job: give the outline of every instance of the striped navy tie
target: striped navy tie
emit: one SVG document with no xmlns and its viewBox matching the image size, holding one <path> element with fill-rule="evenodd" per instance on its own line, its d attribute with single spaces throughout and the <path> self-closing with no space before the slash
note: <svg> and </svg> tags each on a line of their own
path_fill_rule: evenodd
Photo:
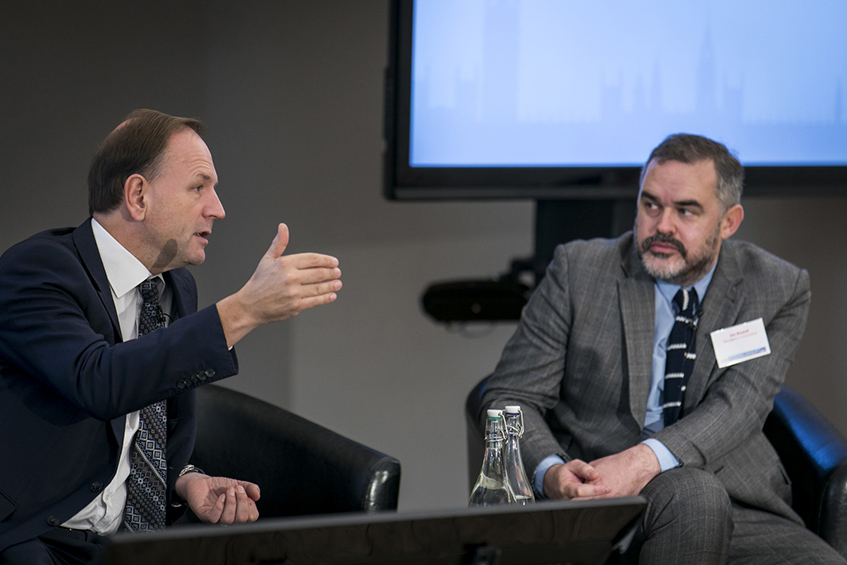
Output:
<svg viewBox="0 0 847 565">
<path fill-rule="evenodd" d="M 165 527 L 167 474 L 166 453 L 167 425 L 166 401 L 162 400 L 140 410 L 140 426 L 130 451 L 131 469 L 128 481 L 127 501 L 124 516 L 124 526 L 131 531 L 141 532 L 161 529 Z M 156 279 L 149 279 L 139 285 L 143 302 L 139 317 L 138 338 L 164 326 L 163 316 L 159 307 L 159 291 L 156 284 Z"/>
<path fill-rule="evenodd" d="M 669 426 L 678 420 L 680 416 L 685 391 L 696 359 L 695 348 L 695 339 L 696 327 L 699 314 L 699 304 L 696 292 L 693 288 L 689 290 L 679 289 L 673 300 L 677 312 L 667 345 L 666 366 L 665 373 L 663 399 L 663 417 L 665 426 Z"/>
</svg>

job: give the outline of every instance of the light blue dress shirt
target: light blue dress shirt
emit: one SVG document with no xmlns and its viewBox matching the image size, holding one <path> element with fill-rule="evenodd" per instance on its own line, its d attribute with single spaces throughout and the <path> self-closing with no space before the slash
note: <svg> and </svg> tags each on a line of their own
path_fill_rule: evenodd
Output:
<svg viewBox="0 0 847 565">
<path fill-rule="evenodd" d="M 647 402 L 647 408 L 641 442 L 651 448 L 659 461 L 662 473 L 681 464 L 665 445 L 651 436 L 663 428 L 662 401 L 666 355 L 667 340 L 675 320 L 673 298 L 681 287 L 667 282 L 657 280 L 654 286 L 655 292 L 655 307 L 651 386 Z M 538 495 L 543 496 L 543 478 L 549 468 L 556 464 L 565 464 L 559 455 L 549 455 L 538 465 L 534 477 L 534 487 Z M 701 302 L 714 275 L 715 266 L 702 279 L 693 285 Z"/>
</svg>

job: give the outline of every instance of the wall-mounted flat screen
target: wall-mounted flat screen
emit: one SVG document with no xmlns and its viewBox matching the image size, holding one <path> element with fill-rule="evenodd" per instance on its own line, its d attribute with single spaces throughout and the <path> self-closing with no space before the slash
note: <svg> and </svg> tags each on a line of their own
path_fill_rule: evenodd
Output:
<svg viewBox="0 0 847 565">
<path fill-rule="evenodd" d="M 725 143 L 748 169 L 747 194 L 830 194 L 847 188 L 847 2 L 840 0 L 617 0 L 396 0 L 392 7 L 386 124 L 386 197 L 403 199 L 498 198 L 616 198 L 635 194 L 639 170 L 651 149 L 670 133 L 699 133 Z"/>
</svg>

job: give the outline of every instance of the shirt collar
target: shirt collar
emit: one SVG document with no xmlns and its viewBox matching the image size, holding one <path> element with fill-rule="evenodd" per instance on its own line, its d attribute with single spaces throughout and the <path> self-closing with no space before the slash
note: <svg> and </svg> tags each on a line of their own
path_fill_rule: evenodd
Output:
<svg viewBox="0 0 847 565">
<path fill-rule="evenodd" d="M 102 262 L 113 293 L 118 299 L 133 290 L 143 281 L 153 276 L 145 266 L 110 234 L 106 230 L 96 219 L 92 219 L 92 229 Z"/>
</svg>

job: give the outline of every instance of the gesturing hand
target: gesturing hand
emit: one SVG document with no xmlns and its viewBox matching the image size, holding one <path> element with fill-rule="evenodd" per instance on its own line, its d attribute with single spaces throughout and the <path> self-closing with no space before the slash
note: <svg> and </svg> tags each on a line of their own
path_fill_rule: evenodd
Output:
<svg viewBox="0 0 847 565">
<path fill-rule="evenodd" d="M 252 522 L 258 519 L 259 513 L 255 503 L 260 497 L 260 490 L 257 484 L 223 477 L 211 477 L 198 473 L 190 473 L 178 478 L 175 487 L 177 494 L 187 502 L 196 516 L 203 522 L 226 524 Z"/>
<path fill-rule="evenodd" d="M 251 331 L 260 325 L 289 318 L 307 309 L 333 302 L 342 286 L 338 261 L 335 257 L 314 253 L 306 253 L 282 256 L 289 242 L 289 230 L 285 224 L 280 224 L 276 235 L 270 247 L 261 259 L 255 271 L 247 283 L 236 293 L 220 301 L 217 306 L 229 347 L 233 345 Z"/>
</svg>

